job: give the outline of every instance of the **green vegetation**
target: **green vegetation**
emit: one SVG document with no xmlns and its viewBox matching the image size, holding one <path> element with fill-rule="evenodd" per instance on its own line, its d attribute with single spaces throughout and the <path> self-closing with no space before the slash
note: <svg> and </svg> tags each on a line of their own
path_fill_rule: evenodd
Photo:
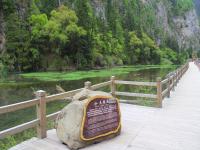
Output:
<svg viewBox="0 0 200 150">
<path fill-rule="evenodd" d="M 7 150 L 12 147 L 22 142 L 27 140 L 28 139 L 33 138 L 31 137 L 35 137 L 37 136 L 36 129 L 29 129 L 27 130 L 26 130 L 22 132 L 12 136 L 8 136 L 5 138 L 0 140 L 0 149 L 3 150 Z M 50 121 L 48 123 L 48 129 L 50 129 L 54 128 L 54 122 Z"/>
<path fill-rule="evenodd" d="M 32 129 L 30 129 L 24 132 L 13 136 L 9 136 L 4 139 L 0 140 L 0 146 L 1 150 L 7 150 L 12 147 L 16 145 L 16 144 L 24 141 L 31 138 L 32 137 L 36 136 L 36 131 Z"/>
<path fill-rule="evenodd" d="M 179 50 L 176 40 L 168 37 L 163 33 L 163 29 L 156 23 L 156 4 L 160 0 L 152 0 L 152 2 L 147 4 L 143 3 L 139 0 L 126 0 L 122 1 L 116 0 L 109 0 L 101 2 L 103 11 L 98 13 L 90 0 L 63 1 L 59 7 L 57 1 L 36 0 L 24 1 L 16 1 L 14 4 L 12 0 L 3 0 L 3 12 L 5 23 L 6 46 L 6 51 L 0 59 L 1 77 L 6 77 L 8 71 L 12 72 L 24 72 L 45 71 L 60 70 L 93 68 L 98 67 L 109 67 L 123 65 L 150 64 L 180 64 L 184 62 L 187 57 L 182 58 L 184 50 Z M 178 14 L 185 12 L 193 7 L 192 0 L 172 0 L 163 2 L 170 7 L 166 7 L 172 16 Z"/>
<path fill-rule="evenodd" d="M 129 32 L 129 39 L 130 37 L 129 44 L 129 56 L 133 56 L 130 59 L 130 61 L 133 61 L 133 63 L 138 63 L 140 62 L 144 64 L 157 64 L 157 62 L 161 62 L 160 57 L 161 59 L 161 51 L 157 45 L 155 43 L 148 35 L 143 32 L 142 31 L 141 36 L 139 39 L 138 34 L 137 36 L 135 32 Z M 150 59 L 153 58 L 155 59 Z M 165 52 L 164 50 L 163 52 Z"/>
<path fill-rule="evenodd" d="M 185 12 L 189 10 L 194 7 L 193 0 L 170 0 L 172 3 L 173 7 L 173 11 L 174 11 L 176 15 L 181 15 Z"/>
<path fill-rule="evenodd" d="M 66 72 L 47 72 L 29 73 L 21 74 L 21 76 L 23 76 L 25 78 L 35 79 L 45 81 L 51 81 L 68 80 L 78 80 L 86 78 L 99 77 L 108 77 L 112 75 L 115 75 L 126 74 L 133 71 L 137 71 L 146 69 L 159 68 L 172 68 L 176 66 L 168 65 L 139 65 L 137 66 L 117 67 L 109 69 L 99 70 L 84 71 Z"/>
</svg>

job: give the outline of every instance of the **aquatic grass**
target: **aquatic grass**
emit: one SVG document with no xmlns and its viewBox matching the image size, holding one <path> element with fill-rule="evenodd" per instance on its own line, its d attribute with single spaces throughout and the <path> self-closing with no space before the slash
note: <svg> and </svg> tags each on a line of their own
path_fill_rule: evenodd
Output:
<svg viewBox="0 0 200 150">
<path fill-rule="evenodd" d="M 78 80 L 86 78 L 101 77 L 108 77 L 114 75 L 116 75 L 127 74 L 131 72 L 136 71 L 147 69 L 162 68 L 176 68 L 176 66 L 172 65 L 140 65 L 136 66 L 129 66 L 117 67 L 109 69 L 97 70 L 83 71 L 65 72 L 43 72 L 27 73 L 19 74 L 24 78 L 31 79 L 35 79 L 43 81 L 52 81 L 69 80 Z"/>
</svg>

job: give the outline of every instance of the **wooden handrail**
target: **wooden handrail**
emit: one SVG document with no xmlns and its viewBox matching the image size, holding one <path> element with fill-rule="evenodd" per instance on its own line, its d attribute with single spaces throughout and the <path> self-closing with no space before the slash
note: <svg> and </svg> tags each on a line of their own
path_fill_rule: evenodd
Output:
<svg viewBox="0 0 200 150">
<path fill-rule="evenodd" d="M 170 96 L 170 92 L 176 85 L 180 79 L 187 70 L 189 66 L 188 61 L 187 63 L 174 71 L 172 75 L 168 76 L 169 77 L 163 80 L 159 79 L 158 78 L 157 82 L 146 82 L 128 81 L 116 80 L 114 76 L 112 76 L 110 81 L 105 82 L 93 85 L 91 85 L 91 82 L 85 82 L 85 87 L 83 88 L 94 90 L 110 85 L 111 94 L 114 96 L 118 95 L 119 96 L 137 97 L 144 98 L 157 99 L 157 103 L 158 107 L 162 107 L 162 100 L 163 100 L 165 96 Z M 8 105 L 0 107 L 0 114 L 3 114 L 31 107 L 36 106 L 37 114 L 37 119 L 31 121 L 2 131 L 0 131 L 0 140 L 8 135 L 12 135 L 23 131 L 27 129 L 32 128 L 37 126 L 37 134 L 39 138 L 43 138 L 47 136 L 46 135 L 47 120 L 55 120 L 60 111 L 47 115 L 46 114 L 46 103 L 57 100 L 62 99 L 66 99 L 66 97 L 71 97 L 82 90 L 84 89 L 82 88 L 78 89 L 65 92 L 48 96 L 47 97 L 45 91 L 37 91 L 36 93 L 37 97 L 34 99 L 26 101 Z M 116 85 L 118 84 L 131 85 L 142 86 L 157 87 L 157 95 L 151 94 L 138 93 L 122 92 L 116 91 Z M 121 102 L 125 103 L 131 103 L 134 101 L 128 100 L 121 100 Z M 167 88 L 166 89 L 162 89 L 163 85 L 164 85 L 167 84 Z"/>
<path fill-rule="evenodd" d="M 143 86 L 156 86 L 156 82 L 144 82 L 130 81 L 125 81 L 119 80 L 115 80 L 115 84 L 121 84 L 130 85 Z"/>
<path fill-rule="evenodd" d="M 62 93 L 46 96 L 45 91 L 38 91 L 36 92 L 37 98 L 35 99 L 30 100 L 13 104 L 8 105 L 0 107 L 0 114 L 3 114 L 16 111 L 19 110 L 35 106 L 37 106 L 37 119 L 8 129 L 1 131 L 0 132 L 0 139 L 5 138 L 6 136 L 15 134 L 23 131 L 27 129 L 32 128 L 37 126 L 37 136 L 40 138 L 45 138 L 46 136 L 46 129 L 47 125 L 46 120 L 55 120 L 60 111 L 47 115 L 46 114 L 46 103 L 53 101 L 62 99 L 66 99 L 66 97 L 71 97 L 82 90 L 84 89 L 82 88 L 74 90 L 73 90 Z M 107 81 L 109 82 L 105 82 L 91 86 L 89 87 L 93 90 L 110 85 L 111 81 Z"/>
<path fill-rule="evenodd" d="M 47 120 L 55 120 L 56 119 L 58 115 L 61 111 L 60 111 L 47 115 Z"/>
<path fill-rule="evenodd" d="M 173 75 L 171 75 L 167 78 L 160 82 L 164 85 L 167 84 L 167 89 L 162 90 L 162 96 L 163 94 L 165 98 L 166 95 L 170 96 L 170 93 L 169 92 L 174 89 L 174 88 L 177 84 L 180 79 L 187 70 L 189 66 L 188 61 L 187 63 L 176 70 L 174 71 Z M 167 91 L 168 88 L 168 93 Z"/>
<path fill-rule="evenodd" d="M 47 102 L 55 101 L 56 100 L 65 99 L 67 97 L 71 97 L 82 90 L 84 89 L 82 88 L 74 90 L 73 90 L 62 93 L 51 95 L 46 97 Z"/>
<path fill-rule="evenodd" d="M 108 82 L 105 82 L 94 85 L 91 86 L 91 89 L 94 90 L 107 86 L 111 84 L 111 81 L 106 81 Z"/>
<path fill-rule="evenodd" d="M 37 99 L 32 99 L 34 100 L 30 100 L 18 103 L 8 105 L 4 106 L 1 106 L 0 109 L 0 114 L 2 114 L 15 111 L 27 108 L 34 106 L 39 103 L 39 100 Z"/>
<path fill-rule="evenodd" d="M 169 82 L 169 78 L 167 78 L 162 81 L 160 82 L 163 84 L 165 84 Z"/>
<path fill-rule="evenodd" d="M 149 98 L 156 99 L 157 98 L 156 95 L 152 94 L 136 93 L 124 92 L 120 92 L 116 91 L 115 94 L 119 96 L 123 96 L 134 97 Z"/>
<path fill-rule="evenodd" d="M 167 94 L 168 93 L 168 89 L 165 89 L 162 93 L 162 97 L 164 98 Z"/>
<path fill-rule="evenodd" d="M 23 124 L 10 128 L 2 131 L 0 131 L 0 139 L 2 139 L 9 135 L 13 135 L 21 132 L 27 129 L 35 127 L 39 124 L 39 120 L 37 119 L 35 120 L 33 120 L 29 122 L 27 122 Z"/>
</svg>

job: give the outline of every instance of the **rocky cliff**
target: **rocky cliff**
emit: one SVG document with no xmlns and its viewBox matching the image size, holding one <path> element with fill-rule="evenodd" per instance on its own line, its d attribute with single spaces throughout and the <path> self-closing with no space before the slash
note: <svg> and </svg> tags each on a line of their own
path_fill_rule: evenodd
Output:
<svg viewBox="0 0 200 150">
<path fill-rule="evenodd" d="M 182 49 L 187 49 L 191 48 L 195 50 L 200 49 L 200 30 L 198 17 L 195 10 L 193 9 L 187 12 L 182 16 L 177 16 L 173 18 L 173 22 L 174 26 L 173 31 L 174 31 L 174 35 L 176 38 L 178 42 L 179 47 Z"/>
<path fill-rule="evenodd" d="M 164 32 L 171 38 L 175 39 L 177 42 L 180 49 L 192 49 L 196 50 L 200 49 L 200 30 L 199 21 L 197 13 L 197 11 L 193 8 L 185 12 L 181 15 L 170 15 L 169 12 L 169 8 L 162 2 L 161 2 L 157 4 L 157 20 L 158 24 L 162 27 Z"/>
<path fill-rule="evenodd" d="M 4 49 L 5 41 L 4 26 L 3 13 L 2 1 L 0 1 L 0 54 L 3 53 Z"/>
<path fill-rule="evenodd" d="M 166 42 L 166 38 L 175 40 L 179 50 L 186 50 L 191 49 L 196 50 L 200 50 L 200 29 L 198 13 L 200 16 L 200 1 L 198 0 L 194 0 L 194 6 L 180 14 L 177 14 L 173 12 L 173 8 L 175 7 L 172 1 L 170 0 L 141 0 L 143 6 L 152 7 L 156 16 L 156 21 L 154 29 L 146 29 L 149 34 L 154 37 L 154 38 L 157 42 L 158 46 L 159 45 L 163 42 L 164 39 Z M 93 0 L 92 5 L 95 11 L 96 15 L 100 17 L 105 20 L 106 20 L 106 5 L 105 1 L 99 0 Z M 122 17 L 124 14 L 123 7 L 123 2 L 119 3 L 121 15 Z M 155 35 L 155 30 L 159 30 L 162 29 L 161 34 L 159 34 Z M 113 6 L 115 5 L 113 1 Z M 147 12 L 147 17 L 149 17 Z"/>
<path fill-rule="evenodd" d="M 200 18 L 200 1 L 198 0 L 194 0 L 195 9 L 199 18 Z"/>
<path fill-rule="evenodd" d="M 181 64 L 192 55 L 193 50 L 200 50 L 200 25 L 199 27 L 200 4 L 199 0 L 61 0 L 57 1 L 35 0 L 25 1 L 19 0 L 15 1 L 11 0 L 0 0 L 0 61 L 14 70 L 27 71 L 45 70 L 51 68 L 60 68 L 57 66 L 76 66 L 76 68 L 82 68 L 100 66 L 110 66 L 126 64 Z M 55 61 L 48 62 L 52 55 Z M 72 12 L 74 15 L 67 15 L 68 12 Z M 75 26 L 72 26 L 71 19 L 73 20 Z M 62 15 L 57 16 L 57 13 Z"/>
</svg>

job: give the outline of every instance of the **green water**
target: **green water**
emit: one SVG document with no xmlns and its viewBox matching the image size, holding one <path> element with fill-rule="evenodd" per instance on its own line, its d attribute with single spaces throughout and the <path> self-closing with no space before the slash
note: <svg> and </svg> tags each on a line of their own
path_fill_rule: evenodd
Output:
<svg viewBox="0 0 200 150">
<path fill-rule="evenodd" d="M 0 106 L 2 106 L 23 101 L 28 100 L 34 98 L 33 92 L 39 90 L 45 90 L 49 94 L 53 94 L 57 93 L 56 89 L 56 85 L 59 85 L 67 91 L 83 87 L 84 83 L 89 80 L 94 84 L 110 80 L 110 76 L 106 77 L 98 77 L 86 78 L 78 80 L 62 81 L 41 81 L 34 79 L 25 79 L 18 75 L 10 75 L 10 80 L 17 82 L 13 84 L 2 84 L 0 87 Z M 1 115 L 0 116 L 0 131 L 20 124 L 34 119 L 36 118 L 35 107 L 26 109 Z M 116 78 L 121 80 L 144 81 L 156 81 L 156 77 L 160 77 L 164 78 L 165 75 L 175 69 L 173 68 L 159 68 L 155 69 L 148 69 L 137 71 L 133 71 L 126 74 L 117 75 Z M 118 91 L 137 92 L 141 92 L 145 93 L 152 92 L 154 93 L 156 90 L 152 88 L 148 89 L 144 87 L 130 86 L 124 85 L 120 85 L 116 87 Z M 47 114 L 52 113 L 57 111 L 61 109 L 66 106 L 68 102 L 64 100 L 60 100 L 60 101 L 48 103 L 47 108 Z M 100 90 L 108 91 L 110 89 L 107 87 Z M 149 105 L 144 103 L 143 105 Z"/>
</svg>

